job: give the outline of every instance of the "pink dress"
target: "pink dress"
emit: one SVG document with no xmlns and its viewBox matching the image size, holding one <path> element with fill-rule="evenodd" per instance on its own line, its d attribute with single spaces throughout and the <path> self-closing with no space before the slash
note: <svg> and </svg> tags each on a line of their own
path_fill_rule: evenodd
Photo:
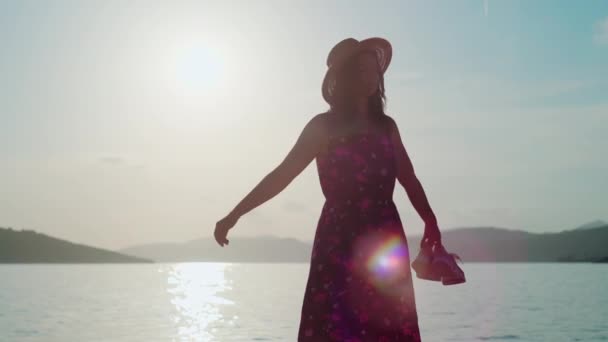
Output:
<svg viewBox="0 0 608 342">
<path fill-rule="evenodd" d="M 326 199 L 319 218 L 314 239 L 309 271 L 302 307 L 297 341 L 421 341 L 415 299 L 407 240 L 399 214 L 392 198 L 396 180 L 396 167 L 394 149 L 387 134 L 359 133 L 345 137 L 334 136 L 336 121 L 330 120 L 330 139 L 327 154 L 317 160 L 317 168 L 323 193 Z"/>
</svg>

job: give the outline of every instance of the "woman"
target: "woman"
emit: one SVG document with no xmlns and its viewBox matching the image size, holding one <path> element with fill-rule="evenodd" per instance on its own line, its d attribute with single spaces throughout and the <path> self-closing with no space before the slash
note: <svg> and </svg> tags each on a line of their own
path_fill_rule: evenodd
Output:
<svg viewBox="0 0 608 342">
<path fill-rule="evenodd" d="M 441 237 L 435 218 L 403 144 L 395 121 L 383 112 L 385 99 L 383 76 L 392 58 L 392 49 L 389 42 L 381 38 L 371 38 L 360 41 L 350 38 L 340 41 L 330 52 L 327 61 L 328 69 L 323 82 L 322 94 L 331 107 L 327 112 L 316 115 L 307 123 L 294 146 L 282 163 L 262 180 L 230 213 L 216 224 L 215 237 L 220 246 L 228 245 L 227 233 L 236 223 L 241 216 L 278 194 L 315 158 L 323 194 L 326 198 L 316 229 L 298 333 L 298 341 L 421 341 L 420 335 L 407 241 L 400 217 L 392 198 L 396 179 L 404 187 L 411 202 L 425 223 L 424 242 L 440 241 Z"/>
</svg>

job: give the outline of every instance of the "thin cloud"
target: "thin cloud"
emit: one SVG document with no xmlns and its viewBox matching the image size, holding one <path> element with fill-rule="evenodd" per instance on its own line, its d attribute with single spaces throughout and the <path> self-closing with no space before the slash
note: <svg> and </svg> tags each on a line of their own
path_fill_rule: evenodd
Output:
<svg viewBox="0 0 608 342">
<path fill-rule="evenodd" d="M 608 17 L 605 18 L 596 23 L 595 31 L 593 39 L 596 44 L 599 45 L 608 45 Z"/>
<path fill-rule="evenodd" d="M 412 81 L 417 81 L 423 79 L 423 75 L 419 72 L 404 72 L 406 73 L 399 74 L 397 77 L 399 80 L 407 82 Z"/>
<path fill-rule="evenodd" d="M 484 14 L 484 16 L 488 17 L 489 5 L 489 0 L 483 0 Z"/>
<path fill-rule="evenodd" d="M 98 162 L 103 164 L 108 165 L 119 167 L 126 167 L 138 169 L 143 169 L 147 166 L 143 163 L 137 163 L 129 159 L 118 156 L 103 156 L 97 159 Z"/>
<path fill-rule="evenodd" d="M 421 73 L 413 71 L 411 72 L 404 72 L 395 74 L 391 74 L 386 77 L 386 80 L 391 80 L 389 81 L 394 82 L 398 85 L 404 85 L 417 82 L 423 80 L 424 76 Z"/>
<path fill-rule="evenodd" d="M 106 156 L 99 158 L 99 160 L 101 163 L 114 165 L 123 165 L 127 162 L 126 161 L 124 158 L 115 156 Z"/>
</svg>

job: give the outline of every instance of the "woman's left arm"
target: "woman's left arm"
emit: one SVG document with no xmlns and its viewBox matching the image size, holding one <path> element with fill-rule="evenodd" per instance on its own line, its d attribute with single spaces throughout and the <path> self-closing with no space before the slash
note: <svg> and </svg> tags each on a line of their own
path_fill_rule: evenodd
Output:
<svg viewBox="0 0 608 342">
<path fill-rule="evenodd" d="M 431 208 L 424 190 L 415 172 L 413 165 L 402 141 L 399 130 L 395 121 L 389 116 L 389 126 L 390 138 L 396 152 L 397 175 L 397 179 L 404 188 L 412 205 L 425 223 L 425 236 L 434 241 L 440 241 L 440 234 L 437 223 L 437 220 Z"/>
</svg>

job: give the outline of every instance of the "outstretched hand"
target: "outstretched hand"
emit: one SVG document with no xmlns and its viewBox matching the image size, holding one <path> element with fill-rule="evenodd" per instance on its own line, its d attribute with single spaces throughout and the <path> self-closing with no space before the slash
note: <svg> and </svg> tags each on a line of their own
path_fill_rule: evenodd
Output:
<svg viewBox="0 0 608 342">
<path fill-rule="evenodd" d="M 227 238 L 227 234 L 230 229 L 234 227 L 239 218 L 230 214 L 225 217 L 217 222 L 215 228 L 214 235 L 215 239 L 220 246 L 228 245 L 229 241 Z"/>
</svg>

